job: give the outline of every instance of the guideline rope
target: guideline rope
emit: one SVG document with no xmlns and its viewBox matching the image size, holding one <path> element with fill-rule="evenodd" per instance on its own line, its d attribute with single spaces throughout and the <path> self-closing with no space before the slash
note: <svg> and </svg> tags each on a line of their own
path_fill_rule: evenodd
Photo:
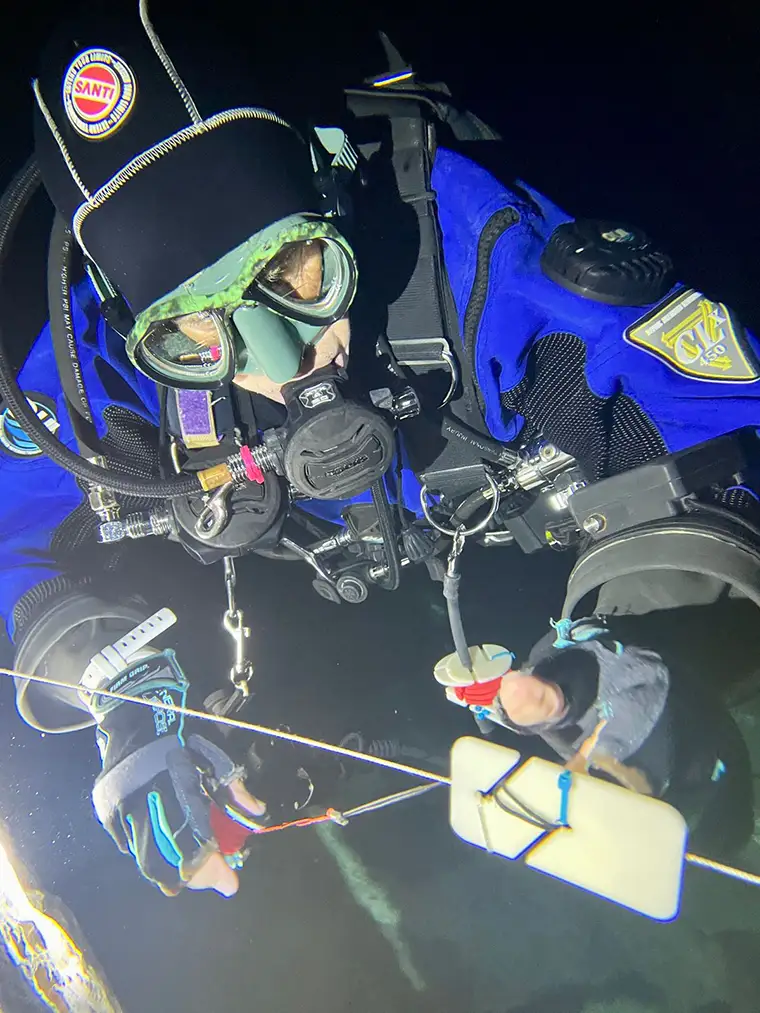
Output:
<svg viewBox="0 0 760 1013">
<path fill-rule="evenodd" d="M 270 831 L 284 829 L 289 826 L 307 826 L 315 823 L 345 819 L 381 808 L 420 794 L 439 784 L 452 786 L 450 777 L 385 758 L 368 754 L 287 731 L 173 704 L 151 698 L 146 699 L 102 689 L 92 691 L 46 676 L 32 675 L 0 667 L 0 674 L 68 690 L 85 695 L 95 695 L 176 713 L 184 716 L 281 739 L 424 779 L 430 783 L 367 803 L 341 814 L 331 809 L 323 816 L 294 821 L 266 829 Z M 686 862 L 753 885 L 760 886 L 760 876 L 687 852 L 684 857 Z"/>
</svg>

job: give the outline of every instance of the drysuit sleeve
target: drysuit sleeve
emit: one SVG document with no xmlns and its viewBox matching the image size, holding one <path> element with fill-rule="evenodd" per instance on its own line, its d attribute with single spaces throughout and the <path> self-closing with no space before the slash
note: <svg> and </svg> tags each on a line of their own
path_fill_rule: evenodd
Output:
<svg viewBox="0 0 760 1013">
<path fill-rule="evenodd" d="M 104 648 L 119 640 L 146 618 L 147 609 L 129 603 L 109 602 L 85 589 L 50 595 L 44 602 L 44 606 L 30 622 L 19 629 L 14 665 L 16 671 L 50 678 L 77 688 L 91 659 Z M 23 720 L 32 727 L 44 732 L 57 733 L 76 730 L 95 725 L 91 713 L 75 691 L 59 686 L 48 686 L 17 676 L 15 680 L 17 709 Z"/>
<path fill-rule="evenodd" d="M 35 674 L 55 644 L 58 648 L 57 670 L 77 682 L 82 675 L 63 662 L 60 652 L 78 623 L 107 622 L 107 629 L 93 638 L 93 654 L 145 618 L 126 606 L 101 601 L 97 596 L 81 593 L 90 581 L 82 566 L 72 566 L 76 556 L 62 552 L 61 537 L 65 524 L 86 499 L 75 478 L 42 454 L 5 407 L 0 405 L 0 614 L 16 650 L 15 666 Z M 94 294 L 87 281 L 72 290 L 72 313 L 82 373 L 99 436 L 109 436 L 113 411 L 130 412 L 145 423 L 154 424 L 157 410 L 155 389 L 136 373 L 127 361 L 121 338 L 106 327 L 100 316 Z M 65 407 L 48 325 L 37 338 L 19 374 L 19 384 L 40 419 L 67 447 L 76 450 L 76 443 Z M 78 721 L 64 722 L 42 715 L 32 701 L 41 695 L 21 680 L 17 684 L 17 701 L 22 717 L 36 727 L 52 731 L 76 726 Z M 67 694 L 75 705 L 75 693 Z"/>
</svg>

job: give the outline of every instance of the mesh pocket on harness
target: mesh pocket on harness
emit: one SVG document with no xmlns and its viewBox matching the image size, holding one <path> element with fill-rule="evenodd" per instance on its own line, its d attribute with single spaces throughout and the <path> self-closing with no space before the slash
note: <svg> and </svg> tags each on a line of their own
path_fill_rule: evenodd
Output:
<svg viewBox="0 0 760 1013">
<path fill-rule="evenodd" d="M 526 421 L 521 436 L 529 441 L 541 436 L 578 460 L 587 477 L 593 480 L 627 471 L 667 452 L 664 441 L 640 407 L 628 396 L 618 393 L 609 398 L 598 397 L 589 389 L 585 375 L 586 350 L 583 341 L 574 334 L 558 332 L 543 337 L 531 350 L 525 378 L 512 389 L 500 395 L 503 408 L 524 417 Z"/>
<path fill-rule="evenodd" d="M 115 472 L 136 477 L 157 477 L 159 473 L 158 435 L 157 428 L 132 411 L 117 405 L 111 405 L 104 410 L 103 417 L 108 427 L 102 443 L 110 468 Z M 63 520 L 51 537 L 51 552 L 57 559 L 70 564 L 72 554 L 86 544 L 95 545 L 98 520 L 87 502 L 83 502 Z M 155 501 L 142 497 L 119 495 L 122 514 L 149 509 L 155 505 Z M 109 570 L 115 564 L 113 559 L 106 560 L 104 555 L 104 567 Z M 118 547 L 114 546 L 107 555 L 113 556 Z"/>
</svg>

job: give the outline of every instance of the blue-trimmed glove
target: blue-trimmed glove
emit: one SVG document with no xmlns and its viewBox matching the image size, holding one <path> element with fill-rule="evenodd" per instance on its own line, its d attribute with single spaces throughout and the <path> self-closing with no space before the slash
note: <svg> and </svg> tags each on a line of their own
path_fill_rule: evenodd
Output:
<svg viewBox="0 0 760 1013">
<path fill-rule="evenodd" d="M 252 815 L 251 828 L 265 813 L 265 806 L 242 788 L 244 773 L 223 750 L 204 735 L 188 732 L 183 716 L 161 708 L 128 703 L 93 694 L 88 703 L 97 724 L 96 736 L 103 768 L 96 781 L 92 798 L 98 819 L 122 852 L 132 854 L 142 875 L 169 896 L 177 895 L 185 884 L 197 889 L 212 888 L 228 896 L 236 891 L 240 855 L 222 857 L 212 825 L 212 792 L 230 793 L 237 804 L 232 808 Z M 189 683 L 170 649 L 133 662 L 101 688 L 176 706 L 184 706 Z M 218 833 L 221 821 L 230 817 L 214 812 L 214 825 Z"/>
</svg>

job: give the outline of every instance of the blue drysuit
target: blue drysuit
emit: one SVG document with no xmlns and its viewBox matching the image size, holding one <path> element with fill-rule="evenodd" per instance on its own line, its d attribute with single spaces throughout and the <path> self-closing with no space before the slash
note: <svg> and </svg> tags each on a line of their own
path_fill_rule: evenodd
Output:
<svg viewBox="0 0 760 1013">
<path fill-rule="evenodd" d="M 657 307 L 613 307 L 573 294 L 543 275 L 539 257 L 555 227 L 571 219 L 550 201 L 525 185 L 510 191 L 474 162 L 445 149 L 438 149 L 433 173 L 446 267 L 462 331 L 473 322 L 467 316 L 478 266 L 479 241 L 486 226 L 501 209 L 513 207 L 520 218 L 503 232 L 491 250 L 485 299 L 477 324 L 474 365 L 490 433 L 499 440 L 512 441 L 531 420 L 519 413 L 532 378 L 531 353 L 543 347 L 554 370 L 552 418 L 559 424 L 559 447 L 583 456 L 583 449 L 563 447 L 561 433 L 579 427 L 578 418 L 562 418 L 563 405 L 576 412 L 570 392 L 561 390 L 571 372 L 563 356 L 573 353 L 581 399 L 587 405 L 622 404 L 620 440 L 635 443 L 641 431 L 659 452 L 680 450 L 741 427 L 760 423 L 760 382 L 753 366 L 760 351 L 757 339 L 743 330 L 726 309 L 679 284 Z M 14 605 L 37 584 L 56 576 L 56 567 L 44 558 L 54 531 L 84 497 L 74 478 L 35 450 L 5 411 L 0 420 L 0 613 L 14 637 Z M 107 405 L 118 403 L 157 425 L 158 421 L 156 386 L 130 365 L 121 338 L 103 323 L 90 283 L 82 283 L 73 294 L 74 323 L 84 377 L 100 435 L 107 429 L 102 414 Z M 70 448 L 76 445 L 64 407 L 48 326 L 37 339 L 18 378 L 26 395 L 54 413 L 47 423 Z M 344 503 L 313 503 L 314 512 L 337 521 Z M 415 508 L 418 502 L 416 478 L 406 472 L 403 497 Z M 114 370 L 122 379 L 118 401 L 108 394 L 103 381 Z M 600 477 L 613 466 L 602 465 L 594 477 Z M 613 470 L 623 470 L 624 453 Z"/>
</svg>

